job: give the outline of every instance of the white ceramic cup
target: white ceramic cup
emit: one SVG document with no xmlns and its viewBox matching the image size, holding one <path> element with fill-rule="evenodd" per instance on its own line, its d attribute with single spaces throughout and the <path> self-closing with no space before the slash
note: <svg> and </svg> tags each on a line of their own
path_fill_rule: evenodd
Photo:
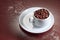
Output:
<svg viewBox="0 0 60 40">
<path fill-rule="evenodd" d="M 36 18 L 33 14 L 33 17 L 31 17 L 31 20 L 33 23 L 34 27 L 41 27 L 47 24 L 49 22 L 47 21 L 51 19 L 51 15 L 52 15 L 50 11 L 46 8 L 42 8 L 40 9 L 44 9 L 48 11 L 49 12 L 49 16 L 47 18 L 43 19 L 40 19 Z M 39 9 L 38 8 L 38 10 L 39 10 Z M 32 21 L 32 20 L 33 20 L 34 21 Z"/>
</svg>

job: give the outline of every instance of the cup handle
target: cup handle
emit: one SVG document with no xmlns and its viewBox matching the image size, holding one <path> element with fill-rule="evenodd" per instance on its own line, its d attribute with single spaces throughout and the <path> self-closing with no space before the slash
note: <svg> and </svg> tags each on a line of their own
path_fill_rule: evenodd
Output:
<svg viewBox="0 0 60 40">
<path fill-rule="evenodd" d="M 30 23 L 34 22 L 33 21 L 33 17 L 30 17 L 29 20 Z"/>
</svg>

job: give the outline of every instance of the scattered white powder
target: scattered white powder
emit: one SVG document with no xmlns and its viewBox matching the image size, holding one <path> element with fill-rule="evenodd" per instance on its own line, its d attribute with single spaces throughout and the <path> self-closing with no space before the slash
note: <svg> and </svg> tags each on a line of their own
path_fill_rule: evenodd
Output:
<svg viewBox="0 0 60 40">
<path fill-rule="evenodd" d="M 14 8 L 13 6 L 9 6 L 8 9 L 8 11 Z"/>
</svg>

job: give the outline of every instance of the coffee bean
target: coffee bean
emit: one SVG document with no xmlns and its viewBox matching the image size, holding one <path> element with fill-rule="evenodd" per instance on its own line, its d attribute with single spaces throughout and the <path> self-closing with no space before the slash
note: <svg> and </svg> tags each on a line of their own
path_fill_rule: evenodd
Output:
<svg viewBox="0 0 60 40">
<path fill-rule="evenodd" d="M 49 12 L 47 10 L 43 9 L 40 9 L 34 12 L 34 16 L 39 19 L 44 19 L 49 17 Z"/>
</svg>

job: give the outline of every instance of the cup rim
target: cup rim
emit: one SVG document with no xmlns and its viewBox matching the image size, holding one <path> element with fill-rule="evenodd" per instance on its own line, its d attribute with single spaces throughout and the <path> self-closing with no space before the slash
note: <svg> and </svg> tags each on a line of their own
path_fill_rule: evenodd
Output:
<svg viewBox="0 0 60 40">
<path fill-rule="evenodd" d="M 43 19 L 36 18 L 33 14 L 33 16 L 34 18 L 40 20 L 46 20 L 50 17 L 51 13 L 47 8 L 43 8 L 43 7 L 40 9 L 45 9 L 49 12 L 49 16 L 47 18 Z M 39 10 L 39 9 L 38 8 L 38 10 Z M 34 10 L 34 12 L 35 12 L 35 11 Z"/>
</svg>

